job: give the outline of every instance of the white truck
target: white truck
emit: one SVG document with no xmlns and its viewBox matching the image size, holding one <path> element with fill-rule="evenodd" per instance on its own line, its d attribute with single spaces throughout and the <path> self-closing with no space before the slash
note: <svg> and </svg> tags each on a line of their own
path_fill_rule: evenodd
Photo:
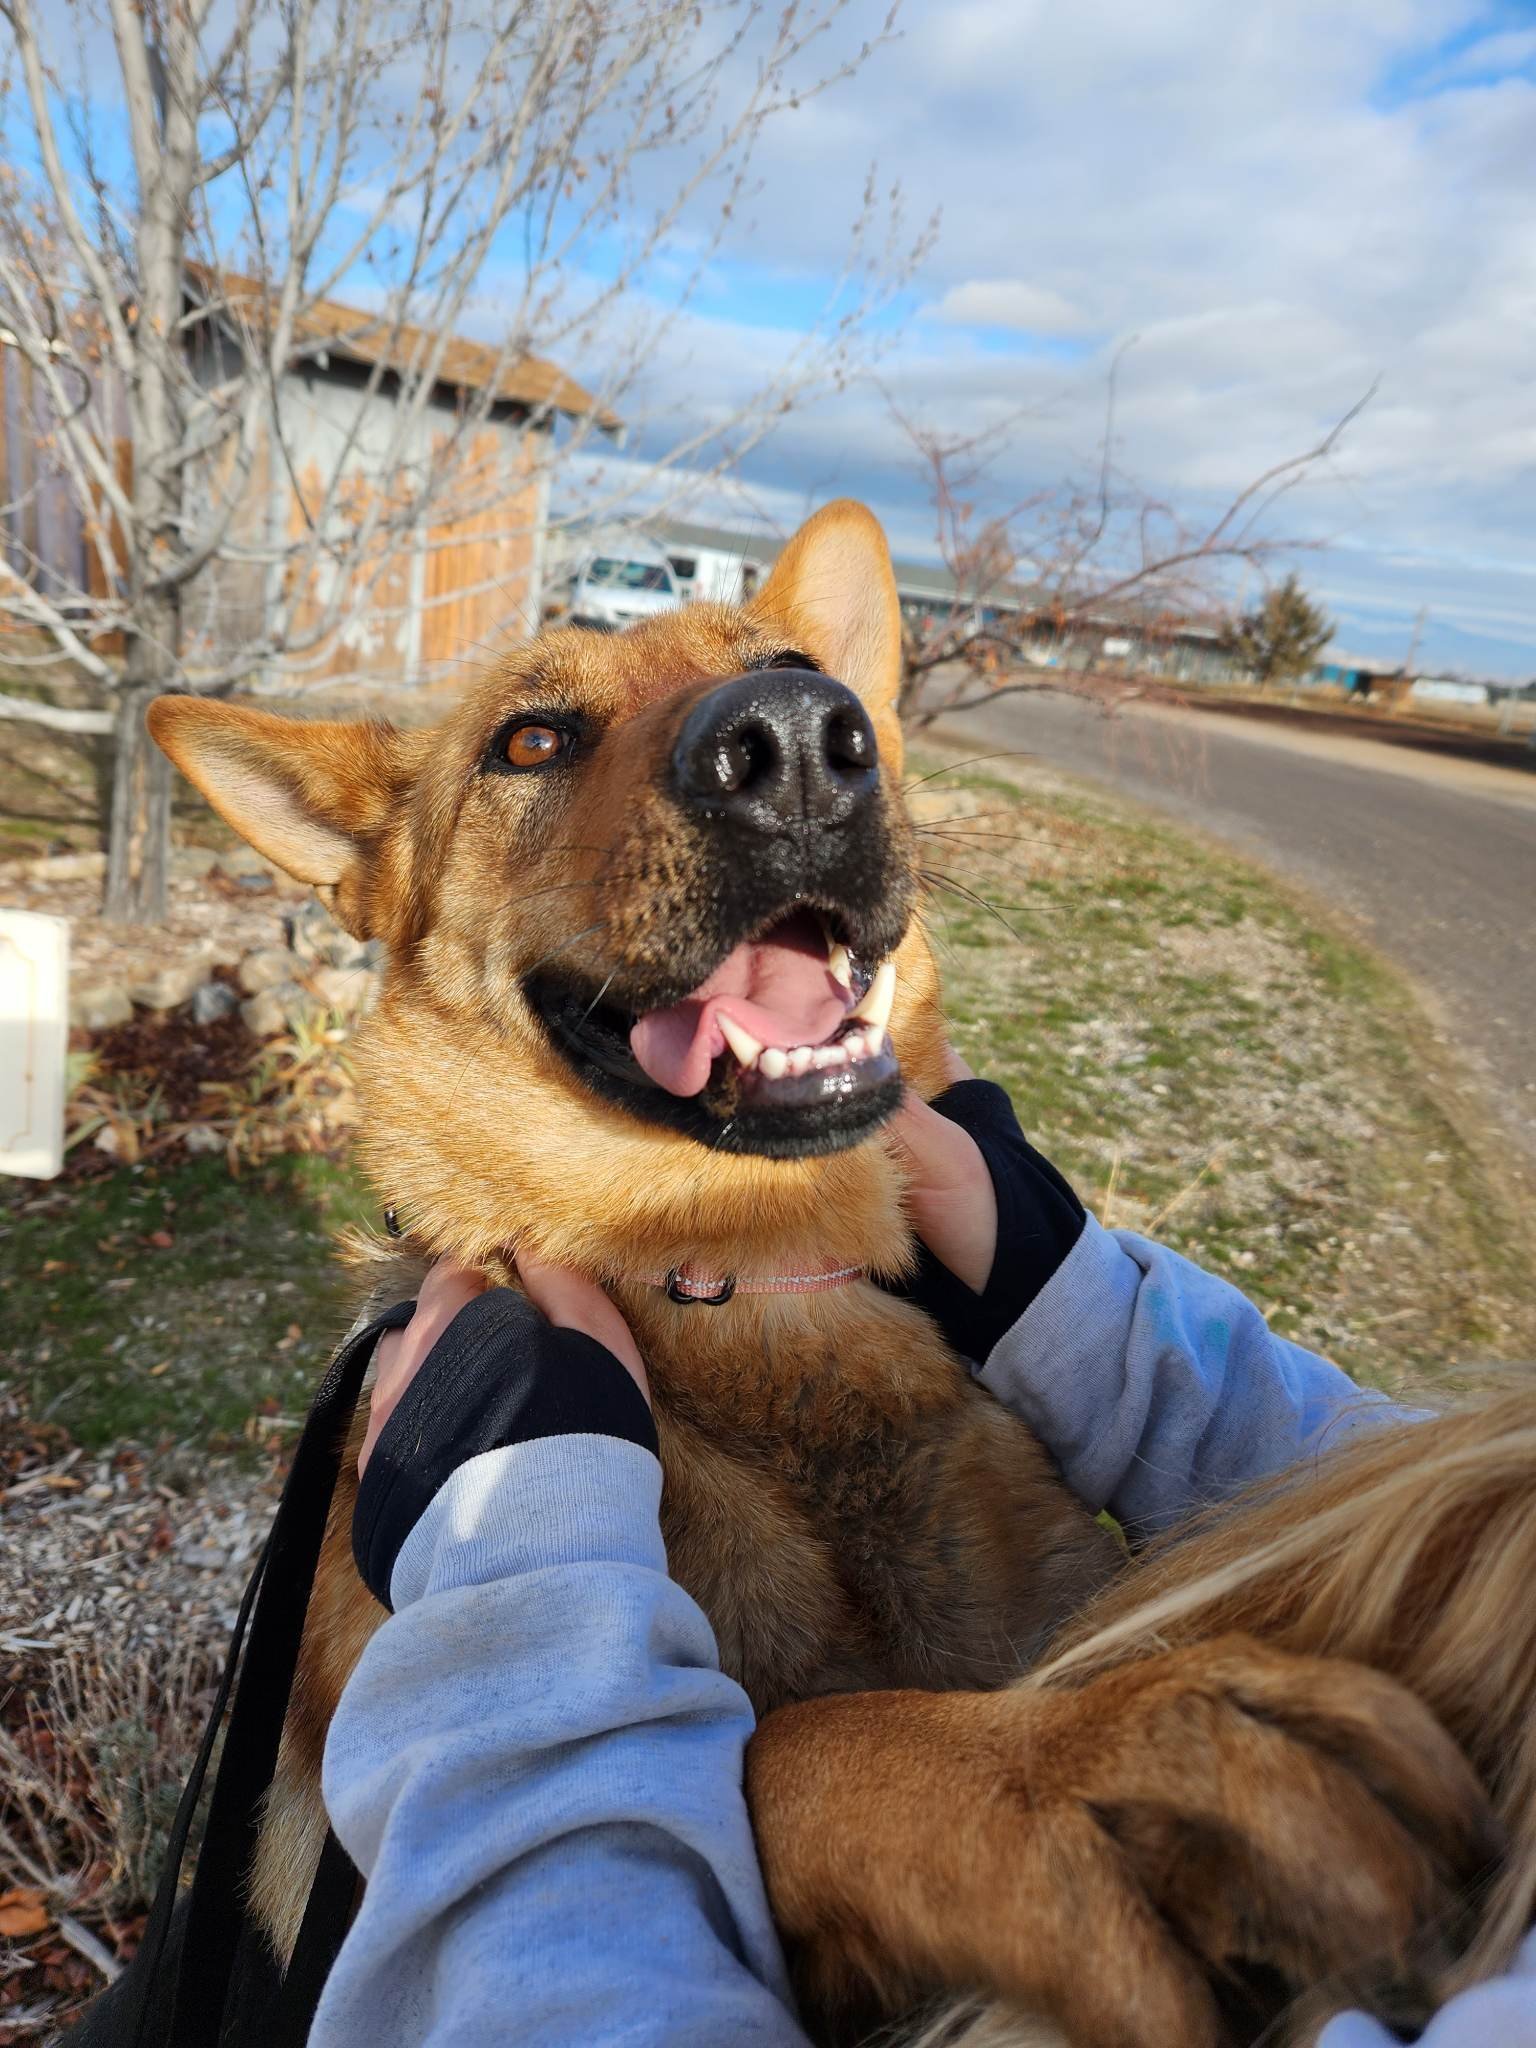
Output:
<svg viewBox="0 0 1536 2048">
<path fill-rule="evenodd" d="M 548 622 L 570 624 L 610 632 L 677 607 L 684 600 L 665 552 L 637 533 L 587 538 L 569 559 L 568 573 L 554 584 L 546 610 Z"/>
</svg>

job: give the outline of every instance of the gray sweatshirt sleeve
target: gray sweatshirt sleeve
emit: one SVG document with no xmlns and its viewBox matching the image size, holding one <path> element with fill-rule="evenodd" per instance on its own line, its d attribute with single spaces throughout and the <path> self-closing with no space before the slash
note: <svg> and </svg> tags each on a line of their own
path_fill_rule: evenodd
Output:
<svg viewBox="0 0 1536 2048">
<path fill-rule="evenodd" d="M 566 1434 L 481 1453 L 455 1471 L 401 1547 L 390 1582 L 394 1613 L 373 1638 L 345 1689 L 326 1744 L 323 1790 L 336 1833 L 369 1882 L 328 1983 L 310 2037 L 311 2048 L 491 2048 L 607 2043 L 805 2048 L 768 1910 L 742 1792 L 742 1756 L 754 1722 L 745 1694 L 719 1670 L 713 1637 L 700 1610 L 668 1577 L 657 1517 L 661 1468 L 647 1449 L 609 1437 Z"/>
<path fill-rule="evenodd" d="M 1134 1532 L 1153 1530 L 1335 1445 L 1358 1428 L 1411 1417 L 1380 1393 L 1362 1389 L 1330 1363 L 1271 1333 L 1261 1313 L 1236 1289 L 1165 1248 L 1127 1231 L 1107 1232 L 1090 1215 L 1073 1250 L 1013 1327 L 996 1344 L 978 1374 L 982 1384 L 1032 1427 L 1057 1458 L 1070 1487 L 1095 1510 L 1106 1508 Z"/>
</svg>

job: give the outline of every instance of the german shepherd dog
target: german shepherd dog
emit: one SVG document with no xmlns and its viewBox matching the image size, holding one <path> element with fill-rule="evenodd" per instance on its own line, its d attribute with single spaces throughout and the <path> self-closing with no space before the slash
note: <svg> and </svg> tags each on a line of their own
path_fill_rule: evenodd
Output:
<svg viewBox="0 0 1536 2048">
<path fill-rule="evenodd" d="M 409 1228 L 372 1277 L 377 1301 L 413 1294 L 425 1260 L 447 1253 L 511 1285 L 519 1245 L 600 1279 L 631 1324 L 649 1370 L 664 1471 L 667 1556 L 759 1713 L 747 1784 L 770 1895 L 816 2037 L 843 2042 L 885 2023 L 937 2027 L 931 2038 L 1122 2048 L 1230 2048 L 1282 2023 L 1299 2040 L 1342 2000 L 1420 2019 L 1459 1980 L 1503 1963 L 1531 1914 L 1536 1783 L 1536 1427 L 1524 1392 L 1432 1423 L 1388 1429 L 1151 1556 L 1127 1563 L 1028 1430 L 983 1392 L 922 1311 L 863 1279 L 790 1293 L 756 1290 L 768 1276 L 899 1275 L 912 1257 L 897 1150 L 880 1135 L 905 1083 L 929 1095 L 944 1085 L 944 1028 L 916 844 L 899 789 L 899 608 L 883 534 L 867 510 L 841 501 L 802 527 L 759 596 L 740 609 L 701 603 L 611 636 L 555 629 L 501 658 L 436 730 L 298 720 L 181 696 L 153 707 L 153 735 L 232 827 L 388 952 L 383 998 L 357 1037 L 366 1173 Z M 350 1484 L 336 1499 L 254 1883 L 276 1949 L 287 1952 L 322 1839 L 320 1752 L 340 1690 L 382 1612 L 352 1566 Z"/>
</svg>

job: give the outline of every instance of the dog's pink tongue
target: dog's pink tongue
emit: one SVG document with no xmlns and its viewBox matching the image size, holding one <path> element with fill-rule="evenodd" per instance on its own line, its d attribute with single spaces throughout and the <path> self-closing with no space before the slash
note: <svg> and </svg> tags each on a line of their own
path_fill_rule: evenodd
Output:
<svg viewBox="0 0 1536 2048">
<path fill-rule="evenodd" d="M 718 1019 L 724 1013 L 764 1045 L 784 1048 L 819 1043 L 832 1036 L 853 999 L 830 972 L 819 929 L 796 920 L 763 939 L 738 946 L 706 981 L 678 1004 L 641 1016 L 631 1030 L 631 1049 L 644 1072 L 659 1085 L 680 1098 L 698 1094 L 706 1085 L 712 1063 L 726 1047 Z"/>
</svg>

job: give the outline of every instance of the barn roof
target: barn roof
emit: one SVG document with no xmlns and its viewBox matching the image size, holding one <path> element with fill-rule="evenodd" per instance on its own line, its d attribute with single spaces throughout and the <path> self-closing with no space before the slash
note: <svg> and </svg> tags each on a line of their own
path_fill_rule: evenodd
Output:
<svg viewBox="0 0 1536 2048">
<path fill-rule="evenodd" d="M 477 391 L 493 389 L 495 398 L 530 408 L 545 408 L 571 416 L 590 416 L 605 433 L 618 431 L 621 421 L 554 363 L 532 354 L 513 359 L 495 347 L 456 335 L 444 347 L 438 381 L 450 388 Z M 423 328 L 326 298 L 308 304 L 297 321 L 297 337 L 306 354 L 313 354 L 318 343 L 328 354 L 365 365 L 406 368 L 430 347 L 433 337 Z M 268 290 L 259 280 L 226 270 L 219 277 L 219 298 L 245 319 L 259 315 Z M 189 278 L 211 299 L 215 273 L 201 265 L 188 264 Z"/>
</svg>

